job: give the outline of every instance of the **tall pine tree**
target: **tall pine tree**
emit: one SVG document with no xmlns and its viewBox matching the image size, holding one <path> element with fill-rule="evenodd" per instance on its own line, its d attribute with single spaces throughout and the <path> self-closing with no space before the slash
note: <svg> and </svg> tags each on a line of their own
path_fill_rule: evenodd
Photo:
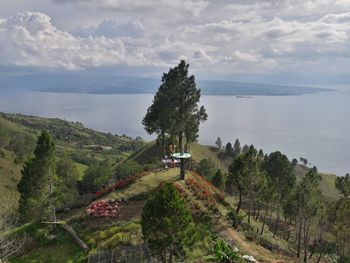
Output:
<svg viewBox="0 0 350 263">
<path fill-rule="evenodd" d="M 34 157 L 30 158 L 25 164 L 22 170 L 22 178 L 18 185 L 18 190 L 20 194 L 19 207 L 19 211 L 20 215 L 23 220 L 34 220 L 41 219 L 43 215 L 46 216 L 49 214 L 50 219 L 55 220 L 53 193 L 53 180 L 55 168 L 55 159 L 54 154 L 55 146 L 49 133 L 44 129 L 38 138 L 36 148 L 34 152 Z"/>
<path fill-rule="evenodd" d="M 200 123 L 207 119 L 207 115 L 203 106 L 199 107 L 198 105 L 202 91 L 196 87 L 195 78 L 193 75 L 189 76 L 188 70 L 189 66 L 183 59 L 179 64 L 179 65 L 169 70 L 169 72 L 163 74 L 161 85 L 154 97 L 153 104 L 149 107 L 145 116 L 142 122 L 145 127 L 146 131 L 150 134 L 156 133 L 161 135 L 164 149 L 164 142 L 165 134 L 168 134 L 172 136 L 177 136 L 178 140 L 178 149 L 180 153 L 184 153 L 185 147 L 188 151 L 191 143 L 197 139 Z M 185 160 L 181 158 L 181 167 L 180 178 L 184 180 L 185 174 Z M 184 137 L 186 141 L 184 146 Z"/>
</svg>

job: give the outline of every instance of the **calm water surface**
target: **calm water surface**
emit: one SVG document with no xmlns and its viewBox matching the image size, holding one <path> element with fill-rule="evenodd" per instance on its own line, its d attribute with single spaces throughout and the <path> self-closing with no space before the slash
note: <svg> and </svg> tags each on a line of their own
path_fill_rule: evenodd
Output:
<svg viewBox="0 0 350 263">
<path fill-rule="evenodd" d="M 225 143 L 239 138 L 242 145 L 246 143 L 253 144 L 258 148 L 262 148 L 265 152 L 280 150 L 291 158 L 305 157 L 322 171 L 335 173 L 340 176 L 350 171 L 350 116 L 350 91 L 327 92 L 311 95 L 278 97 L 262 96 L 250 98 L 237 98 L 233 96 L 204 96 L 201 101 L 205 106 L 209 116 L 208 121 L 201 126 L 199 142 L 205 144 L 213 144 L 219 135 Z M 147 108 L 151 104 L 153 95 L 106 95 L 45 93 L 26 91 L 15 91 L 0 89 L 0 112 L 19 113 L 49 117 L 56 117 L 84 123 L 87 127 L 107 132 L 126 134 L 133 137 L 140 136 L 147 140 L 155 138 L 147 135 L 143 129 L 141 122 Z"/>
</svg>

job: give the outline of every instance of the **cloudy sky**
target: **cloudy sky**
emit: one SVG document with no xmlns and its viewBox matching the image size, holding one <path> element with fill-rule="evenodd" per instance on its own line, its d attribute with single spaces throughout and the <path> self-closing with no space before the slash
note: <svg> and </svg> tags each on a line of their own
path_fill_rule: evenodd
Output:
<svg viewBox="0 0 350 263">
<path fill-rule="evenodd" d="M 347 81 L 350 70 L 350 0 L 239 0 L 235 1 L 219 0 L 0 0 L 0 69 L 4 72 L 29 70 L 41 72 L 46 70 L 71 72 L 100 71 L 107 68 L 111 71 L 119 71 L 126 75 L 155 76 L 173 66 L 181 59 L 185 59 L 189 62 L 194 73 L 203 78 L 212 79 L 253 80 L 274 83 L 310 83 L 322 80 L 342 83 Z"/>
</svg>

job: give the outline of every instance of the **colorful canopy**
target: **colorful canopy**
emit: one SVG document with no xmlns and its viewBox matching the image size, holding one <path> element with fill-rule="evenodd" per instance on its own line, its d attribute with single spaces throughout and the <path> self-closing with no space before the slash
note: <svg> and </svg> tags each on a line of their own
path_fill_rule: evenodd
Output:
<svg viewBox="0 0 350 263">
<path fill-rule="evenodd" d="M 171 155 L 173 158 L 180 159 L 186 159 L 191 158 L 191 154 L 189 153 L 182 153 L 184 154 L 179 153 L 175 153 Z"/>
</svg>

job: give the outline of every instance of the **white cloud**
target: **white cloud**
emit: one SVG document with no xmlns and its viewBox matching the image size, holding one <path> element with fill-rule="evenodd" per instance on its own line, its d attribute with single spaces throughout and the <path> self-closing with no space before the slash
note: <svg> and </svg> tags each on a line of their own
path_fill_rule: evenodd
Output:
<svg viewBox="0 0 350 263">
<path fill-rule="evenodd" d="M 83 7 L 94 8 L 98 8 L 110 10 L 123 11 L 147 11 L 156 9 L 165 9 L 173 11 L 184 11 L 192 14 L 197 17 L 208 5 L 210 1 L 200 0 L 146 0 L 134 0 L 130 1 L 116 0 L 54 0 L 54 2 L 59 3 L 76 3 Z"/>
<path fill-rule="evenodd" d="M 81 69 L 87 67 L 96 67 L 106 65 L 116 65 L 120 64 L 131 65 L 143 65 L 151 63 L 137 47 L 129 51 L 121 39 L 115 38 L 107 38 L 103 36 L 76 37 L 69 33 L 58 29 L 52 25 L 49 17 L 41 13 L 23 12 L 0 23 L 0 64 L 5 65 L 30 66 L 51 67 L 63 68 L 71 70 Z"/>
<path fill-rule="evenodd" d="M 215 72 L 238 73 L 286 72 L 290 71 L 311 72 L 327 72 L 330 63 L 334 67 L 341 61 L 341 70 L 346 71 L 350 66 L 349 54 L 350 50 L 349 38 L 350 34 L 350 1 L 340 0 L 285 0 L 265 1 L 249 0 L 225 1 L 185 0 L 162 1 L 80 0 L 54 0 L 60 3 L 76 3 L 71 8 L 83 6 L 88 9 L 77 8 L 77 13 L 92 14 L 97 11 L 100 15 L 99 23 L 87 24 L 82 23 L 80 27 L 64 29 L 56 25 L 56 17 L 51 21 L 47 15 L 40 13 L 22 12 L 13 17 L 0 19 L 0 64 L 7 65 L 51 67 L 70 69 L 116 65 L 172 66 L 182 58 L 187 59 L 195 70 L 208 72 L 215 69 Z M 54 7 L 61 8 L 61 4 Z"/>
</svg>

